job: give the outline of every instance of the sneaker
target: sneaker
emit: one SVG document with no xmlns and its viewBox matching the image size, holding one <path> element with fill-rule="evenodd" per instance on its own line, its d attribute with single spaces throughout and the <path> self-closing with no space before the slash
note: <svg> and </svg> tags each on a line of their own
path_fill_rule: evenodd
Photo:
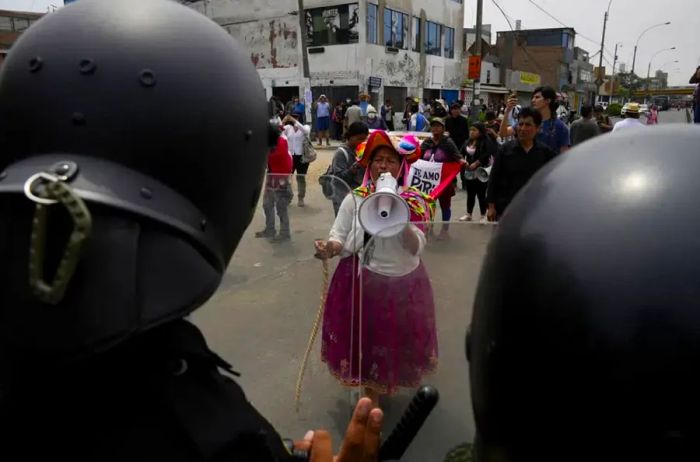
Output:
<svg viewBox="0 0 700 462">
<path fill-rule="evenodd" d="M 264 230 L 255 233 L 255 237 L 258 238 L 274 238 L 275 236 L 275 232 L 274 230 L 270 231 L 266 230 Z"/>
<path fill-rule="evenodd" d="M 480 219 L 479 223 L 482 224 L 486 224 L 487 222 L 487 218 L 486 216 L 482 216 Z"/>
<path fill-rule="evenodd" d="M 305 207 L 304 199 L 303 198 L 299 198 L 298 201 L 298 206 L 301 207 Z"/>
<path fill-rule="evenodd" d="M 472 221 L 472 216 L 470 213 L 459 218 L 459 221 L 463 221 L 461 222 L 468 221 Z"/>
</svg>

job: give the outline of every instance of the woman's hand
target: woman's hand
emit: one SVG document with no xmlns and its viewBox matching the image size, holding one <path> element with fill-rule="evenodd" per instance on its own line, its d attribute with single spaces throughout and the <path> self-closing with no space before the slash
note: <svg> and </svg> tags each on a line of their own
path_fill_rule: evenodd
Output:
<svg viewBox="0 0 700 462">
<path fill-rule="evenodd" d="M 330 435 L 327 431 L 323 430 L 308 432 L 303 441 L 295 444 L 298 449 L 311 450 L 310 462 L 377 462 L 379 452 L 381 427 L 383 423 L 383 412 L 377 408 L 373 409 L 371 400 L 363 397 L 357 404 L 352 418 L 347 428 L 340 454 L 334 457 L 332 451 L 332 443 Z"/>
<path fill-rule="evenodd" d="M 330 240 L 327 241 L 321 240 L 314 241 L 314 245 L 316 252 L 314 256 L 319 259 L 324 260 L 331 258 L 339 254 L 342 250 L 342 245 L 338 242 Z"/>
</svg>

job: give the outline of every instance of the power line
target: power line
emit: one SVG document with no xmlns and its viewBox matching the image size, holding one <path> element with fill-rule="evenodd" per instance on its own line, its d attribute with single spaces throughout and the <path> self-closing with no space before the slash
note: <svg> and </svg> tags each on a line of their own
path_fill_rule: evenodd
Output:
<svg viewBox="0 0 700 462">
<path fill-rule="evenodd" d="M 498 3 L 495 0 L 491 0 L 493 4 L 497 7 L 506 20 L 510 28 L 514 35 L 516 35 L 516 32 L 513 27 L 508 17 L 508 16 Z M 532 57 L 524 46 L 520 44 L 516 36 L 515 39 L 518 43 L 518 47 L 519 45 L 528 57 L 537 67 L 543 69 L 547 69 L 543 66 L 536 60 Z"/>
<path fill-rule="evenodd" d="M 531 4 L 532 4 L 541 11 L 547 15 L 561 25 L 565 27 L 571 27 L 566 24 L 565 24 L 561 21 L 555 17 L 532 0 L 529 0 Z"/>
<path fill-rule="evenodd" d="M 555 21 L 564 27 L 571 27 L 558 19 L 546 10 L 532 0 L 527 0 L 534 6 L 547 15 Z M 598 45 L 599 41 L 592 39 L 581 33 L 577 31 L 576 35 L 597 45 Z M 607 52 L 610 57 L 612 57 L 612 53 L 606 47 L 603 51 Z"/>
</svg>

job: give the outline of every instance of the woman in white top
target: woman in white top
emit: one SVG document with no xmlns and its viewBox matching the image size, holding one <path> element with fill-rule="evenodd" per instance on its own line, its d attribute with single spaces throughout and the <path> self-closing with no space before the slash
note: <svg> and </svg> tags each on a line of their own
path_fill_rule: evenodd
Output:
<svg viewBox="0 0 700 462">
<path fill-rule="evenodd" d="M 303 161 L 304 146 L 305 138 L 309 136 L 310 128 L 308 125 L 303 125 L 298 121 L 302 115 L 298 113 L 286 116 L 282 121 L 284 126 L 283 135 L 287 138 L 289 149 L 292 154 L 293 162 L 293 169 L 292 173 L 296 172 L 298 199 L 298 206 L 304 207 L 304 201 L 306 189 L 306 175 L 310 164 Z"/>
<path fill-rule="evenodd" d="M 406 184 L 409 163 L 420 158 L 420 142 L 414 137 L 393 140 L 386 132 L 378 131 L 371 134 L 363 150 L 359 149 L 358 162 L 368 168 L 365 184 L 344 198 L 327 241 L 316 241 L 316 257 L 324 259 L 339 256 L 340 260 L 333 276 L 326 301 L 323 323 L 322 358 L 333 375 L 344 385 L 350 387 L 365 386 L 365 393 L 376 405 L 380 394 L 393 394 L 401 387 L 415 388 L 421 384 L 423 376 L 434 371 L 437 365 L 438 352 L 433 295 L 429 278 L 420 257 L 426 244 L 424 228 L 434 214 L 434 200 Z M 402 186 L 399 192 L 411 209 L 411 223 L 399 234 L 393 237 L 369 237 L 360 224 L 357 213 L 361 203 L 374 192 L 374 185 L 380 174 L 389 171 Z"/>
</svg>

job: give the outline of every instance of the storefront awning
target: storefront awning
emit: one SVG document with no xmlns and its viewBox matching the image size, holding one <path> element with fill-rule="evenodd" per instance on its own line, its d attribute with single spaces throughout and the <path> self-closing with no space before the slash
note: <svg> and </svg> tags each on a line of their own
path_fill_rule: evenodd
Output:
<svg viewBox="0 0 700 462">
<path fill-rule="evenodd" d="M 481 87 L 481 91 L 486 93 L 499 94 L 506 94 L 510 91 L 506 88 L 501 86 L 483 85 L 482 83 Z"/>
</svg>

